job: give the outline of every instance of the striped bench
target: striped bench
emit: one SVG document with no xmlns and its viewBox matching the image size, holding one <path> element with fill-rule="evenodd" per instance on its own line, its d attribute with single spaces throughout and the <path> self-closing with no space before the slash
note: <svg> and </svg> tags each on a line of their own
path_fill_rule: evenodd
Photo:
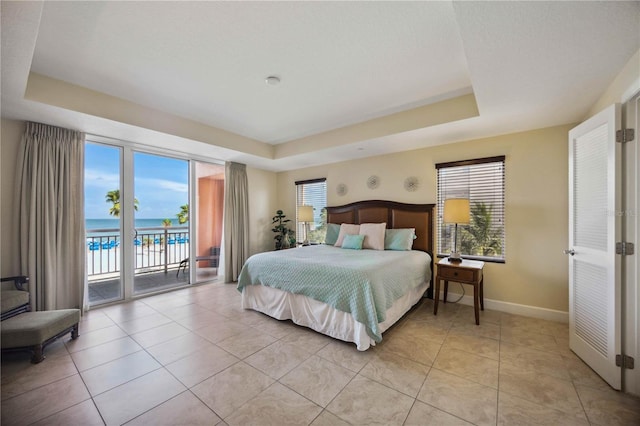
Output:
<svg viewBox="0 0 640 426">
<path fill-rule="evenodd" d="M 31 350 L 32 354 L 31 363 L 40 363 L 44 358 L 44 348 L 58 338 L 70 332 L 72 340 L 78 338 L 78 324 L 80 320 L 80 309 L 65 309 L 61 310 L 29 312 L 23 313 L 0 322 L 1 342 L 2 351 Z"/>
</svg>

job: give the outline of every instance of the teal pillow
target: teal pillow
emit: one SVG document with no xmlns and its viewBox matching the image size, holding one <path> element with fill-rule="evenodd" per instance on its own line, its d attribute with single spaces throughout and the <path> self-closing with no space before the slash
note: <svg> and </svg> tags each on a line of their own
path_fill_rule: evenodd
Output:
<svg viewBox="0 0 640 426">
<path fill-rule="evenodd" d="M 338 224 L 329 223 L 328 225 L 327 223 L 327 229 L 325 239 L 325 244 L 330 245 L 335 245 L 336 242 L 338 238 L 340 229 L 340 225 Z"/>
<path fill-rule="evenodd" d="M 416 237 L 414 228 L 403 228 L 399 229 L 385 229 L 385 250 L 391 250 L 406 251 L 412 249 L 413 241 Z"/>
<path fill-rule="evenodd" d="M 346 234 L 341 247 L 344 249 L 348 249 L 361 250 L 365 236 L 366 235 L 360 235 Z"/>
</svg>

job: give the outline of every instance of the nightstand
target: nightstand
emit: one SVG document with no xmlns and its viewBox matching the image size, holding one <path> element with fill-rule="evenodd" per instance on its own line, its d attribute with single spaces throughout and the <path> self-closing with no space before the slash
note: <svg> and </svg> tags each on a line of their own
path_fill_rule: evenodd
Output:
<svg viewBox="0 0 640 426">
<path fill-rule="evenodd" d="M 481 309 L 484 310 L 483 291 L 483 274 L 484 262 L 480 261 L 466 260 L 459 262 L 452 262 L 447 257 L 438 262 L 437 267 L 437 275 L 435 281 L 434 304 L 434 315 L 437 314 L 440 290 L 440 280 L 444 280 L 444 289 L 443 302 L 446 303 L 448 290 L 448 282 L 453 281 L 474 286 L 474 308 L 476 325 L 479 325 L 479 309 L 478 304 L 480 304 Z"/>
</svg>

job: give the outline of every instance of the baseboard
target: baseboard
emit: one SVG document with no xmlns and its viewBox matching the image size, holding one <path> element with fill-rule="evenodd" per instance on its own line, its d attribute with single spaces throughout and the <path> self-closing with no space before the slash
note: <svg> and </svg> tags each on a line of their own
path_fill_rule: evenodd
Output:
<svg viewBox="0 0 640 426">
<path fill-rule="evenodd" d="M 538 307 L 495 300 L 484 298 L 484 307 L 487 309 L 518 315 L 565 323 L 569 323 L 569 313 L 567 312 Z M 458 303 L 466 305 L 473 306 L 473 295 L 464 295 Z M 447 299 L 449 302 L 457 300 L 461 296 L 456 293 L 449 292 Z M 443 300 L 443 291 L 440 294 L 440 300 Z"/>
</svg>

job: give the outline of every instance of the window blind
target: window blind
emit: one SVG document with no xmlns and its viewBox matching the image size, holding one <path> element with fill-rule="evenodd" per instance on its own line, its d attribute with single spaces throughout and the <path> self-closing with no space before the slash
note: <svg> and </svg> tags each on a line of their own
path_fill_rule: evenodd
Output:
<svg viewBox="0 0 640 426">
<path fill-rule="evenodd" d="M 437 201 L 438 213 L 437 222 L 438 248 L 439 256 L 445 257 L 451 252 L 454 245 L 455 225 L 443 223 L 443 209 L 445 200 L 451 198 L 468 198 L 470 203 L 470 223 L 466 225 L 458 225 L 457 246 L 463 258 L 504 262 L 506 253 L 505 240 L 505 210 L 504 206 L 505 178 L 505 156 L 492 157 L 436 164 L 437 174 Z"/>
<path fill-rule="evenodd" d="M 319 243 L 324 242 L 326 231 L 326 178 L 319 178 L 310 180 L 296 181 L 296 240 L 301 243 L 305 238 L 305 233 L 304 224 L 298 220 L 299 216 L 299 207 L 305 205 L 313 207 L 313 215 L 314 221 L 309 224 L 309 232 L 308 239 L 310 242 Z"/>
</svg>

